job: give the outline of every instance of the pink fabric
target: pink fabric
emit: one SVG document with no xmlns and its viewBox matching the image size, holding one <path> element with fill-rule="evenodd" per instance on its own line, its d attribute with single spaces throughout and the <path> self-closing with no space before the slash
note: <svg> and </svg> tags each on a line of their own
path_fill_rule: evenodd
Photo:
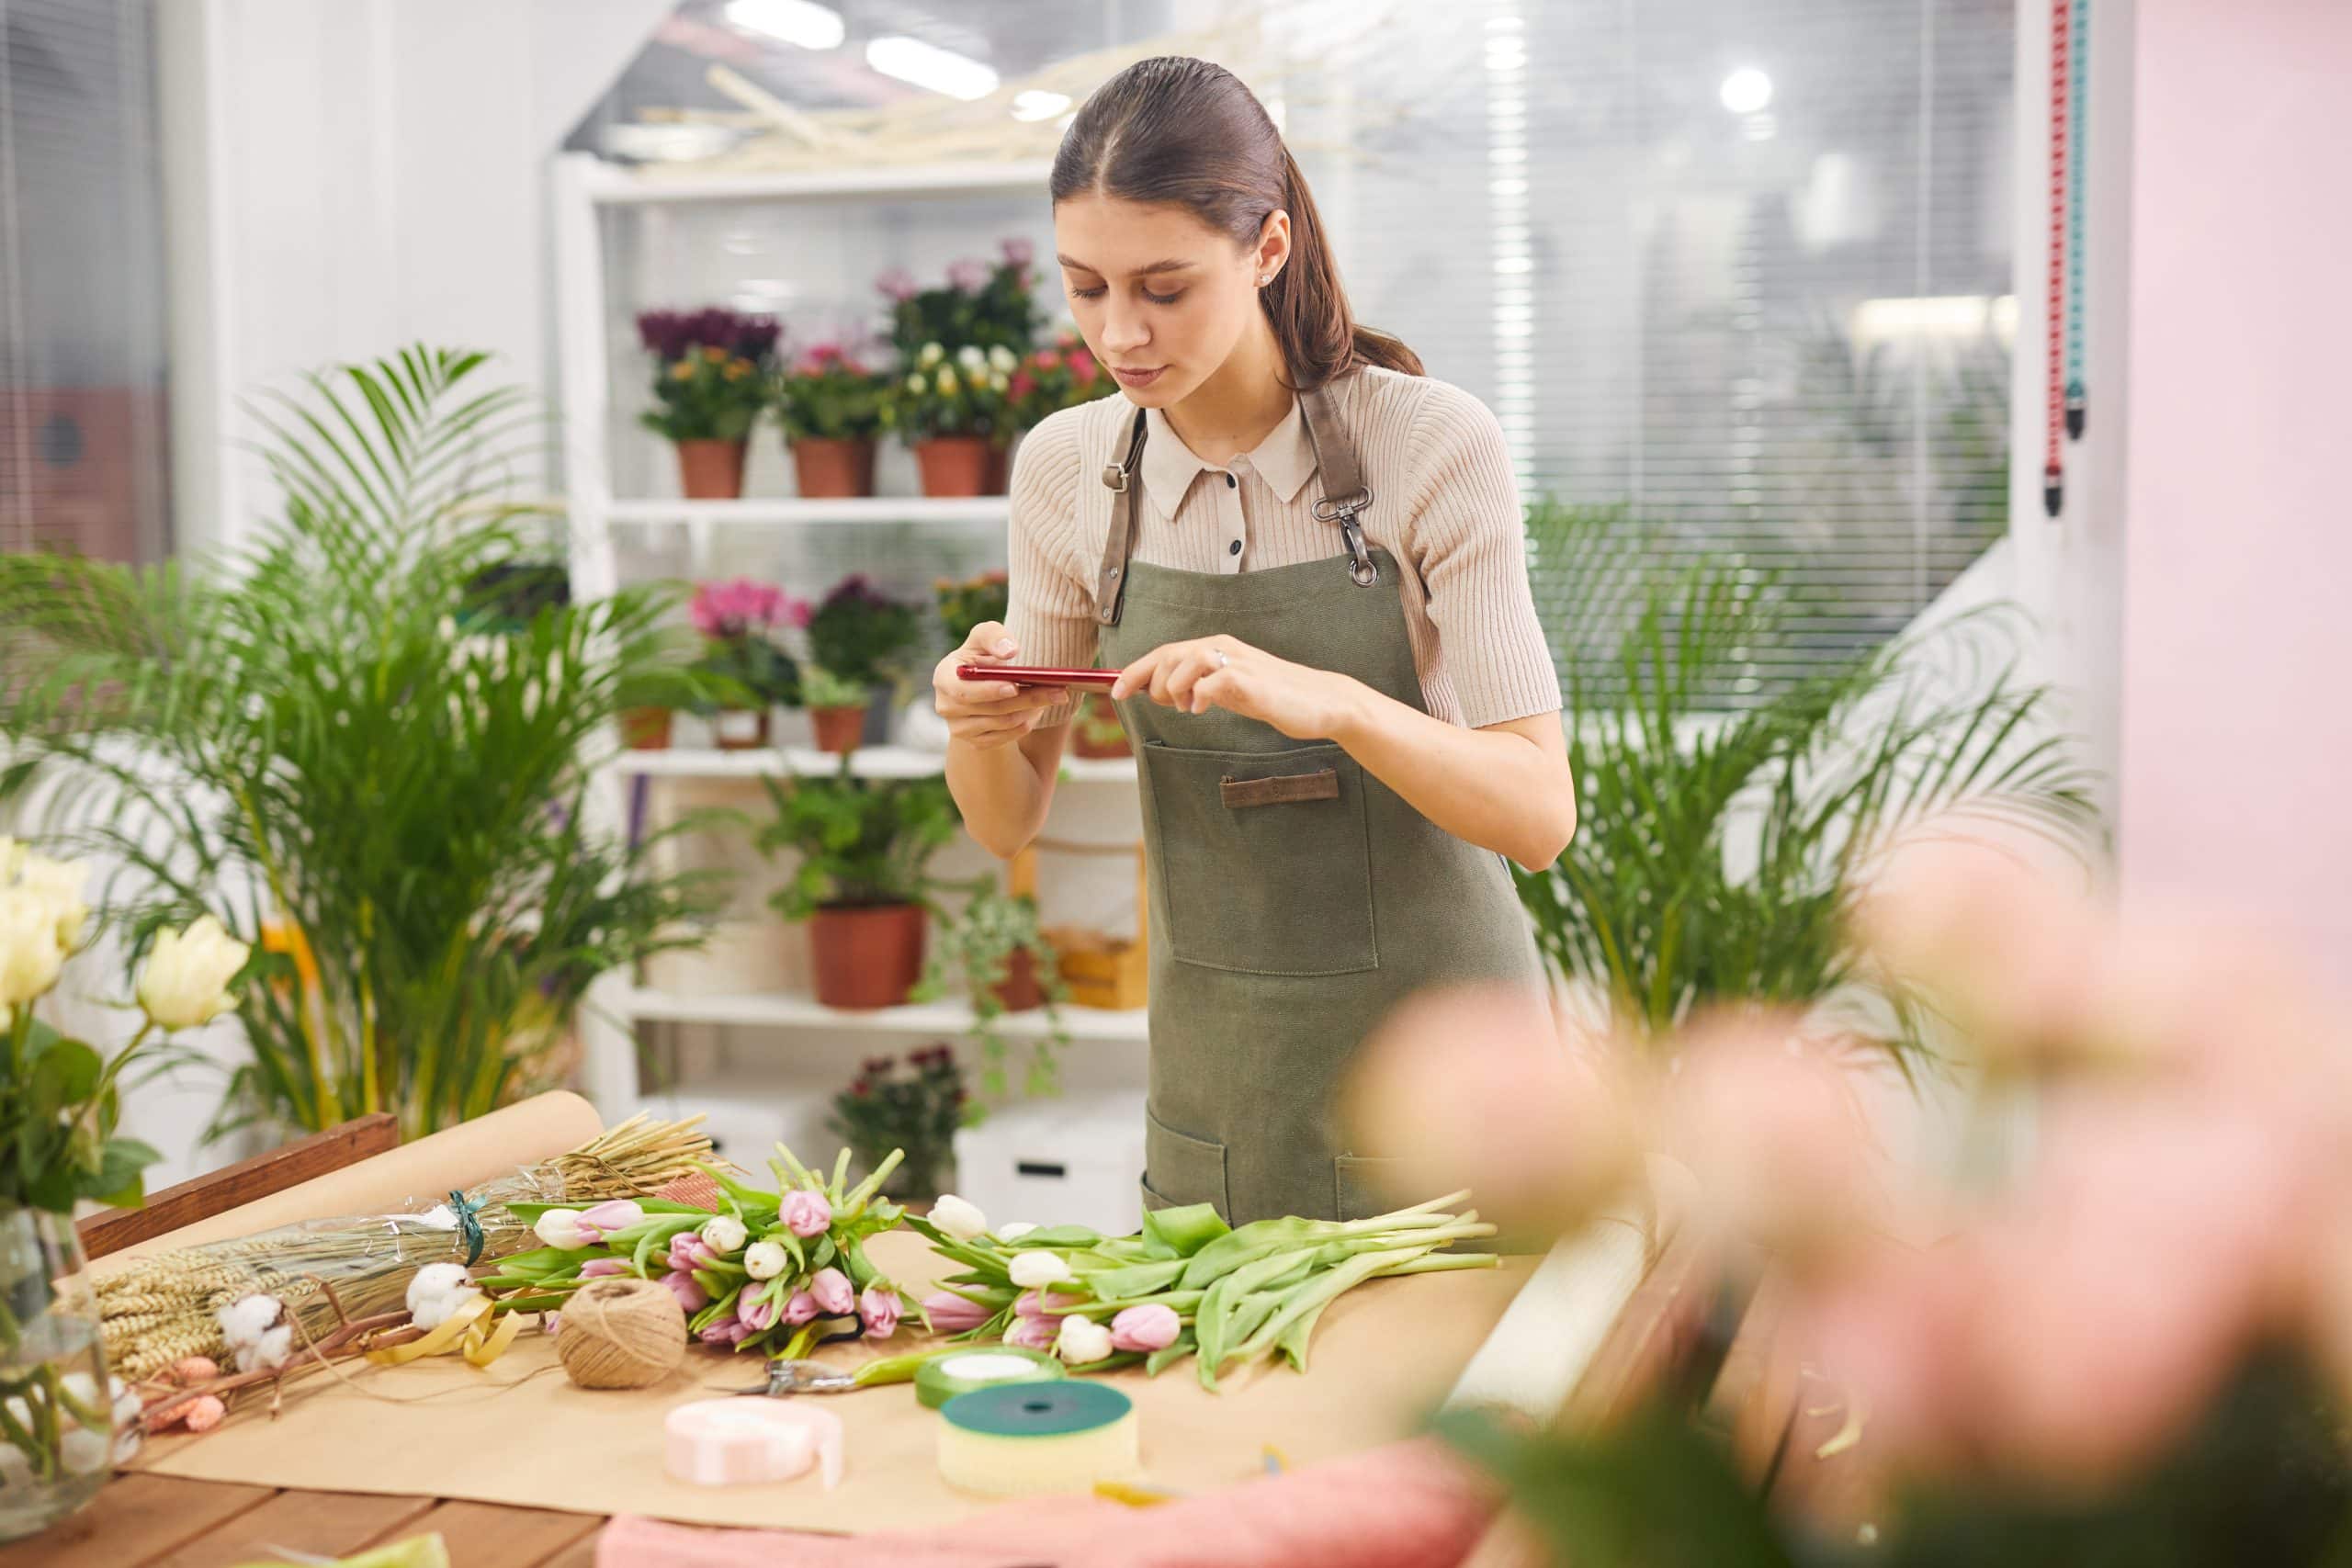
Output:
<svg viewBox="0 0 2352 1568">
<path fill-rule="evenodd" d="M 1002 1506 L 945 1529 L 849 1538 L 764 1530 L 712 1531 L 627 1516 L 616 1517 L 598 1538 L 597 1568 L 1008 1568 L 1011 1564 L 1050 1563 L 1059 1568 L 1453 1568 L 1470 1552 L 1492 1517 L 1497 1495 L 1470 1467 L 1431 1440 L 1415 1440 L 1152 1507 L 1141 1508 L 1091 1496 L 1055 1497 Z"/>
</svg>

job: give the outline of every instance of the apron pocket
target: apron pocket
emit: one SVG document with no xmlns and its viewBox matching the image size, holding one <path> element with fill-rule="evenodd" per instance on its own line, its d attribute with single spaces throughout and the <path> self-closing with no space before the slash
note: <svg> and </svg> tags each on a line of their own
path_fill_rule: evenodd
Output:
<svg viewBox="0 0 2352 1568">
<path fill-rule="evenodd" d="M 1334 1160 L 1336 1215 L 1342 1222 L 1376 1218 L 1391 1213 L 1411 1201 L 1396 1196 L 1396 1184 L 1402 1177 L 1402 1160 L 1341 1155 Z"/>
<path fill-rule="evenodd" d="M 1146 1170 L 1141 1183 L 1146 1209 L 1152 1210 L 1211 1202 L 1219 1217 L 1230 1221 L 1225 1145 L 1170 1129 L 1148 1107 L 1146 1112 Z"/>
<path fill-rule="evenodd" d="M 1153 742 L 1143 749 L 1160 847 L 1170 952 L 1182 963 L 1230 972 L 1278 976 L 1337 976 L 1378 968 L 1364 784 L 1360 765 L 1335 743 L 1255 753 L 1182 750 Z"/>
</svg>

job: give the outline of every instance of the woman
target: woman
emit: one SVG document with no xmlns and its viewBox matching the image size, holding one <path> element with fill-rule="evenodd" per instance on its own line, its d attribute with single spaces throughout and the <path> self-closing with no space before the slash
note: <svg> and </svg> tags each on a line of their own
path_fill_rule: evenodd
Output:
<svg viewBox="0 0 2352 1568">
<path fill-rule="evenodd" d="M 1233 1224 L 1273 1215 L 1361 1218 L 1386 1209 L 1380 1164 L 1349 1150 L 1332 1111 L 1335 1084 L 1358 1043 L 1396 1002 L 1432 983 L 1539 977 L 1539 963 L 1503 856 L 1536 870 L 1554 863 L 1575 827 L 1558 684 L 1525 580 L 1520 502 L 1500 429 L 1475 397 L 1432 379 L 1397 340 L 1354 324 L 1306 185 L 1261 105 L 1230 73 L 1196 59 L 1139 62 L 1093 94 L 1065 134 L 1051 176 L 1057 245 L 1072 315 L 1125 393 L 1053 416 L 1030 434 L 1012 479 L 1010 627 L 983 624 L 934 673 L 936 703 L 952 733 L 946 778 L 977 840 L 1008 856 L 1038 832 L 1053 795 L 1069 713 L 1061 693 L 956 677 L 969 662 L 1119 668 L 1114 696 L 1138 750 L 1152 906 L 1146 1204 L 1212 1203 Z"/>
</svg>

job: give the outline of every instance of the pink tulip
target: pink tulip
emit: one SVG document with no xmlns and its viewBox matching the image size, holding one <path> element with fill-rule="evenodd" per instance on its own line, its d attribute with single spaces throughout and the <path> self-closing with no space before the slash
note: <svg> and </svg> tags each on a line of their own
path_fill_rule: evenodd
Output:
<svg viewBox="0 0 2352 1568">
<path fill-rule="evenodd" d="M 877 1287 L 868 1288 L 859 1303 L 865 1327 L 865 1337 L 877 1340 L 887 1339 L 896 1332 L 902 1315 L 903 1304 L 897 1292 Z"/>
<path fill-rule="evenodd" d="M 1017 1318 L 1006 1334 L 1004 1342 L 1010 1346 L 1048 1352 L 1053 1350 L 1059 1330 L 1060 1320 L 1031 1317 Z"/>
<path fill-rule="evenodd" d="M 786 1304 L 782 1315 L 783 1322 L 788 1325 L 796 1327 L 808 1324 L 820 1315 L 821 1309 L 815 1298 L 809 1292 L 804 1290 L 793 1292 Z"/>
<path fill-rule="evenodd" d="M 642 1208 L 631 1200 L 620 1199 L 602 1202 L 583 1212 L 578 1222 L 582 1231 L 594 1241 L 602 1241 L 608 1235 L 640 1223 L 645 1217 Z"/>
<path fill-rule="evenodd" d="M 685 1272 L 707 1267 L 719 1256 L 702 1236 L 689 1230 L 673 1237 L 668 1251 L 668 1263 L 671 1269 Z"/>
<path fill-rule="evenodd" d="M 961 1334 L 980 1327 L 996 1315 L 988 1309 L 951 1292 L 942 1291 L 926 1297 L 922 1304 L 924 1315 L 933 1332 L 944 1335 Z"/>
<path fill-rule="evenodd" d="M 613 1258 L 600 1258 L 588 1260 L 579 1269 L 579 1278 L 585 1279 L 627 1276 L 634 1272 L 628 1260 Z"/>
<path fill-rule="evenodd" d="M 809 1281 L 808 1290 L 824 1315 L 843 1316 L 852 1314 L 856 1307 L 856 1294 L 850 1280 L 839 1269 L 828 1268 L 818 1272 Z"/>
<path fill-rule="evenodd" d="M 1172 1346 L 1182 1332 L 1181 1319 L 1174 1310 L 1162 1303 L 1150 1303 L 1124 1310 L 1113 1319 L 1111 1326 L 1114 1349 L 1124 1352 L 1154 1352 Z"/>
<path fill-rule="evenodd" d="M 763 1332 L 775 1326 L 781 1314 L 781 1307 L 772 1297 L 747 1290 L 738 1298 L 736 1316 L 753 1332 Z"/>
<path fill-rule="evenodd" d="M 832 1213 L 830 1203 L 822 1194 L 807 1190 L 796 1190 L 787 1194 L 783 1201 L 781 1217 L 786 1227 L 797 1236 L 807 1239 L 823 1235 L 832 1224 Z"/>
<path fill-rule="evenodd" d="M 679 1302 L 682 1309 L 690 1314 L 699 1311 L 707 1304 L 709 1299 L 703 1288 L 688 1272 L 673 1271 L 662 1275 L 660 1282 L 672 1292 Z"/>
<path fill-rule="evenodd" d="M 1025 1318 L 1046 1318 L 1057 1309 L 1073 1307 L 1082 1304 L 1086 1298 L 1046 1291 L 1031 1291 L 1019 1297 L 1015 1304 L 1016 1314 Z"/>
<path fill-rule="evenodd" d="M 703 1344 L 717 1347 L 730 1347 L 739 1345 L 757 1331 L 739 1320 L 721 1319 L 709 1325 L 700 1331 L 698 1337 Z"/>
</svg>

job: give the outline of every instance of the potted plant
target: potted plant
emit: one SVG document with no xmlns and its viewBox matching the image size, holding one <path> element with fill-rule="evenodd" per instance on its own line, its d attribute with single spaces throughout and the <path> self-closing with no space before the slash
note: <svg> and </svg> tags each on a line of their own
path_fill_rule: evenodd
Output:
<svg viewBox="0 0 2352 1568">
<path fill-rule="evenodd" d="M 926 921 L 932 908 L 927 868 L 933 855 L 952 839 L 961 819 L 943 778 L 869 780 L 852 777 L 844 768 L 840 773 L 765 782 L 776 811 L 755 839 L 763 854 L 787 848 L 802 857 L 793 878 L 773 895 L 770 903 L 787 921 L 808 921 L 818 998 L 828 1007 L 873 1010 L 902 1004 L 923 974 Z"/>
<path fill-rule="evenodd" d="M 854 574 L 836 584 L 808 619 L 808 660 L 838 682 L 828 689 L 837 706 L 854 705 L 860 712 L 880 717 L 883 733 L 871 736 L 877 741 L 887 737 L 888 708 L 877 702 L 904 676 L 903 661 L 922 637 L 918 608 L 885 594 L 864 574 Z"/>
<path fill-rule="evenodd" d="M 889 378 L 872 370 L 836 344 L 826 343 L 811 347 L 777 380 L 775 396 L 779 413 L 795 462 L 798 493 L 808 499 L 837 499 L 873 495 L 876 441 L 886 423 Z"/>
<path fill-rule="evenodd" d="M 462 596 L 456 616 L 459 629 L 472 633 L 512 637 L 526 634 L 540 612 L 563 609 L 571 604 L 569 571 L 563 562 L 533 559 L 522 556 L 491 564 L 477 572 Z"/>
<path fill-rule="evenodd" d="M 0 838 L 0 1375 L 6 1381 L 6 1419 L 0 1419 L 0 1541 L 33 1535 L 87 1504 L 128 1450 L 140 1397 L 107 1374 L 96 1307 L 74 1224 L 77 1203 L 133 1207 L 142 1202 L 142 1170 L 161 1156 L 153 1147 L 117 1134 L 124 1071 L 155 1032 L 199 1027 L 237 1004 L 230 989 L 252 954 L 209 918 L 153 936 L 135 991 L 145 1019 L 128 1045 L 109 1056 L 35 1018 L 35 1004 L 53 988 L 89 927 L 83 866 L 34 854 Z"/>
<path fill-rule="evenodd" d="M 637 318 L 642 344 L 654 356 L 656 370 L 652 387 L 656 406 L 639 415 L 642 424 L 677 445 L 683 492 L 689 499 L 735 499 L 741 495 L 749 433 L 769 398 L 769 378 L 780 329 L 774 320 L 713 308 L 689 312 L 652 310 Z"/>
<path fill-rule="evenodd" d="M 903 1076 L 896 1057 L 868 1058 L 856 1078 L 834 1098 L 826 1127 L 850 1147 L 856 1161 L 871 1171 L 895 1149 L 902 1152 L 902 1161 L 879 1190 L 885 1197 L 902 1203 L 928 1203 L 953 1185 L 955 1133 L 978 1119 L 950 1047 L 941 1043 L 910 1053 Z"/>
<path fill-rule="evenodd" d="M 1078 333 L 1067 328 L 1058 333 L 1053 344 L 1036 349 L 1022 358 L 1008 376 L 1007 392 L 1015 430 L 1031 430 L 1053 413 L 1108 396 L 1115 388 Z"/>
<path fill-rule="evenodd" d="M 844 756 L 854 753 L 863 742 L 873 697 L 871 687 L 841 676 L 820 665 L 811 664 L 802 672 L 802 699 L 809 713 L 817 749 L 831 754 Z"/>
<path fill-rule="evenodd" d="M 1045 318 L 1034 300 L 1034 244 L 1022 237 L 1003 240 L 998 260 L 962 259 L 948 266 L 945 284 L 923 289 L 905 271 L 894 268 L 876 278 L 876 288 L 889 301 L 888 336 L 902 367 L 911 366 L 923 345 L 933 343 L 975 345 L 984 352 L 1001 346 L 1018 356 L 1028 352 Z"/>
<path fill-rule="evenodd" d="M 935 341 L 922 345 L 910 368 L 891 392 L 890 421 L 914 449 L 925 496 L 945 498 L 1004 493 L 1009 474 L 1008 449 L 1015 430 L 1007 399 L 1011 373 L 1019 364 L 1014 351 L 999 345 L 988 350 L 968 343 L 953 353 Z"/>
<path fill-rule="evenodd" d="M 1108 760 L 1129 757 L 1133 754 L 1130 741 L 1114 705 L 1101 692 L 1081 693 L 1071 724 L 1070 742 L 1073 753 L 1081 759 Z"/>
<path fill-rule="evenodd" d="M 989 622 L 1003 623 L 1009 611 L 1009 580 L 1007 572 L 997 569 L 960 581 L 944 578 L 936 580 L 934 585 L 940 615 L 951 647 L 960 648 L 978 626 Z"/>
<path fill-rule="evenodd" d="M 1054 1093 L 1059 1077 L 1052 1045 L 1068 1043 L 1057 1006 L 1064 998 L 1055 949 L 1041 932 L 1034 897 L 1001 891 L 994 876 L 984 875 L 958 889 L 970 895 L 962 911 L 942 922 L 940 937 L 913 996 L 916 1000 L 935 1000 L 956 989 L 967 993 L 974 1013 L 972 1035 L 983 1049 L 983 1090 L 993 1097 L 1007 1093 L 1008 1044 L 996 1024 L 1003 1015 L 1048 1008 L 1052 1036 L 1031 1055 L 1025 1091 L 1035 1097 Z"/>
<path fill-rule="evenodd" d="M 745 577 L 725 582 L 698 584 L 690 609 L 695 627 L 705 640 L 705 654 L 695 668 L 726 694 L 706 706 L 712 719 L 714 740 L 722 750 L 755 749 L 769 744 L 771 708 L 801 701 L 801 673 L 794 660 L 775 639 L 778 627 L 807 626 L 809 613 L 805 602 L 793 600 L 775 586 Z"/>
</svg>

